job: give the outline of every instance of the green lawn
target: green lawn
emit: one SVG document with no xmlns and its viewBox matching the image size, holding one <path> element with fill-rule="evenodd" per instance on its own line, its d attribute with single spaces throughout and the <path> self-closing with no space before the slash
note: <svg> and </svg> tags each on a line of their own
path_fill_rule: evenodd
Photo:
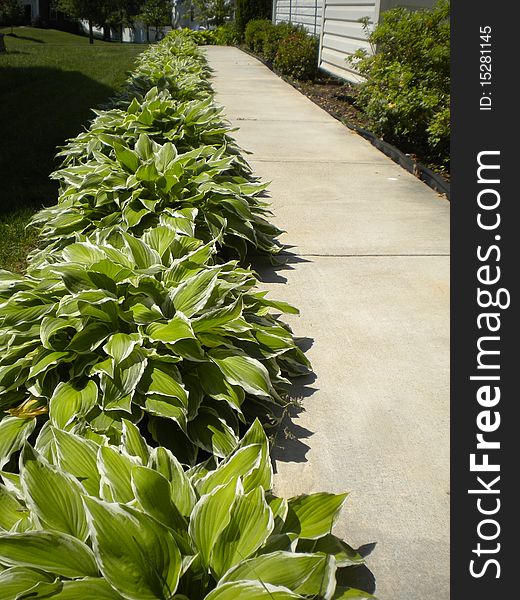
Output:
<svg viewBox="0 0 520 600">
<path fill-rule="evenodd" d="M 56 165 L 55 159 L 56 147 L 62 145 L 67 138 L 75 136 L 92 117 L 91 108 L 103 103 L 119 89 L 138 54 L 144 50 L 144 45 L 109 43 L 96 40 L 94 45 L 88 45 L 88 38 L 53 30 L 46 30 L 27 27 L 19 27 L 14 29 L 15 37 L 6 35 L 4 39 L 8 52 L 0 56 L 0 268 L 22 269 L 27 250 L 34 241 L 34 236 L 24 232 L 24 224 L 32 213 L 43 205 L 55 204 L 57 196 L 57 186 L 47 178 Z M 11 30 L 6 28 L 0 31 L 6 34 Z"/>
</svg>

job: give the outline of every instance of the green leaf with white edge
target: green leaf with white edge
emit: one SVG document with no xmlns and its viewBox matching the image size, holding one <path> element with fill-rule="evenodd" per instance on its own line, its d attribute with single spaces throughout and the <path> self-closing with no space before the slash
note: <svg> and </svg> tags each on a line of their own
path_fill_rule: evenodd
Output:
<svg viewBox="0 0 520 600">
<path fill-rule="evenodd" d="M 209 354 L 212 361 L 217 365 L 231 385 L 236 385 L 241 387 L 248 393 L 259 396 L 270 396 L 274 394 L 267 369 L 257 360 L 247 356 L 232 355 L 225 351 L 217 350 L 213 350 Z"/>
<path fill-rule="evenodd" d="M 174 377 L 166 372 L 165 368 L 167 365 L 161 368 L 156 363 L 147 371 L 147 377 L 143 377 L 143 387 L 146 387 L 145 394 L 159 395 L 178 399 L 186 409 L 188 406 L 188 394 L 183 385 L 177 381 Z"/>
<path fill-rule="evenodd" d="M 219 417 L 215 410 L 201 408 L 199 410 L 196 417 L 188 422 L 187 430 L 188 436 L 194 444 L 212 454 L 221 458 L 225 458 L 236 448 L 238 441 L 233 429 L 226 423 L 225 419 Z"/>
<path fill-rule="evenodd" d="M 17 496 L 4 485 L 0 483 L 0 530 L 9 531 L 13 527 L 21 520 L 27 518 L 29 513 L 26 507 L 18 500 Z"/>
<path fill-rule="evenodd" d="M 174 530 L 178 530 L 185 531 L 187 523 L 171 499 L 170 490 L 170 482 L 162 475 L 156 471 L 146 467 L 135 467 L 132 471 L 132 487 L 135 497 L 145 512 L 156 519 L 161 523 Z"/>
<path fill-rule="evenodd" d="M 258 444 L 254 444 L 240 449 L 234 453 L 215 470 L 210 472 L 203 478 L 197 481 L 197 486 L 198 490 L 201 495 L 209 493 L 218 486 L 228 483 L 230 480 L 245 476 L 258 466 L 261 458 L 261 453 L 262 447 Z"/>
<path fill-rule="evenodd" d="M 143 133 L 141 133 L 135 145 L 135 151 L 144 162 L 154 155 L 155 151 L 153 143 L 147 135 Z M 135 97 L 132 101 L 132 105 L 136 101 Z"/>
<path fill-rule="evenodd" d="M 219 536 L 211 554 L 210 561 L 211 568 L 219 578 L 229 569 L 244 560 L 252 556 L 265 542 L 274 528 L 274 522 L 272 513 L 265 499 L 263 488 L 258 488 L 245 495 L 241 494 L 237 496 L 231 510 L 231 518 L 226 527 Z"/>
<path fill-rule="evenodd" d="M 98 389 L 96 384 L 93 380 L 89 380 L 83 389 L 76 389 L 72 384 L 63 382 L 59 383 L 54 392 L 49 403 L 49 416 L 52 424 L 59 428 L 64 429 L 74 421 L 83 418 L 97 405 L 98 393 Z"/>
<path fill-rule="evenodd" d="M 82 541 L 86 540 L 88 532 L 86 517 L 81 497 L 84 491 L 81 485 L 69 474 L 49 464 L 30 447 L 26 446 L 23 453 L 21 467 L 21 483 L 27 505 L 47 529 L 56 530 L 70 535 Z"/>
<path fill-rule="evenodd" d="M 191 277 L 176 288 L 170 293 L 173 304 L 176 310 L 182 312 L 186 317 L 191 317 L 204 308 L 208 301 L 212 293 L 216 283 L 219 270 L 213 269 L 199 272 L 196 276 Z"/>
<path fill-rule="evenodd" d="M 133 151 L 126 147 L 121 144 L 113 144 L 117 159 L 121 165 L 131 173 L 135 173 L 139 167 L 141 162 L 137 154 Z"/>
<path fill-rule="evenodd" d="M 229 384 L 221 370 L 214 364 L 210 362 L 201 363 L 197 368 L 197 376 L 206 394 L 218 400 L 222 400 L 228 403 L 238 413 L 239 417 L 242 415 L 241 408 L 245 395 L 243 388 L 236 386 L 234 387 Z"/>
<path fill-rule="evenodd" d="M 181 568 L 181 554 L 171 534 L 153 518 L 141 512 L 120 504 L 110 504 L 86 496 L 85 501 L 90 516 L 89 521 L 94 550 L 104 577 L 119 593 L 129 600 L 146 600 L 169 599 L 176 592 Z"/>
<path fill-rule="evenodd" d="M 249 474 L 242 478 L 242 482 L 246 493 L 258 486 L 262 486 L 265 491 L 270 490 L 272 486 L 273 472 L 269 452 L 269 443 L 264 429 L 258 419 L 255 420 L 240 442 L 239 447 L 244 447 L 250 444 L 260 444 L 262 447 L 261 457 L 258 466 Z"/>
<path fill-rule="evenodd" d="M 211 444 L 212 454 L 219 457 L 225 457 L 236 448 L 238 441 L 233 429 L 226 423 L 224 419 L 219 419 L 217 423 L 207 426 L 211 433 Z"/>
<path fill-rule="evenodd" d="M 238 297 L 232 304 L 223 308 L 214 309 L 195 319 L 192 321 L 193 330 L 198 333 L 205 332 L 209 332 L 219 327 L 225 326 L 228 323 L 236 319 L 242 315 L 243 303 L 242 297 Z"/>
<path fill-rule="evenodd" d="M 22 594 L 30 590 L 36 585 L 41 582 L 50 583 L 54 580 L 54 576 L 26 567 L 11 567 L 0 573 L 0 597 L 7 600 L 18 598 L 18 594 Z"/>
<path fill-rule="evenodd" d="M 122 447 L 128 455 L 138 457 L 141 461 L 144 466 L 148 463 L 150 456 L 150 449 L 142 435 L 141 435 L 137 426 L 126 419 L 122 419 Z"/>
<path fill-rule="evenodd" d="M 143 352 L 140 348 L 136 348 L 132 352 L 125 360 L 115 367 L 114 372 L 114 380 L 122 396 L 129 395 L 133 395 L 140 380 L 147 366 L 147 360 Z"/>
<path fill-rule="evenodd" d="M 348 495 L 347 493 L 337 495 L 329 493 L 322 492 L 310 495 L 303 495 L 289 499 L 289 508 L 284 527 L 283 532 L 290 532 L 297 533 L 300 538 L 312 539 L 316 539 L 330 533 L 340 511 Z"/>
<path fill-rule="evenodd" d="M 36 425 L 36 418 L 24 419 L 16 417 L 4 417 L 0 422 L 0 469 L 4 467 L 9 461 L 12 454 L 20 450 L 33 431 Z"/>
<path fill-rule="evenodd" d="M 47 316 L 45 316 L 41 322 L 40 333 L 40 338 L 44 347 L 50 350 L 58 350 L 52 344 L 51 340 L 54 335 L 60 331 L 65 330 L 70 328 L 75 329 L 73 323 L 70 319 L 58 318 Z"/>
<path fill-rule="evenodd" d="M 154 159 L 157 170 L 161 173 L 165 173 L 175 160 L 177 156 L 177 151 L 175 147 L 171 142 L 166 142 L 155 155 L 155 159 Z"/>
<path fill-rule="evenodd" d="M 67 245 L 62 251 L 62 255 L 65 263 L 78 263 L 84 265 L 90 265 L 99 261 L 106 259 L 106 255 L 101 248 L 89 241 L 79 242 Z"/>
<path fill-rule="evenodd" d="M 184 339 L 197 339 L 190 324 L 189 319 L 180 312 L 177 312 L 175 316 L 165 324 L 157 323 L 151 323 L 146 329 L 146 333 L 152 341 L 158 341 L 168 344 L 172 344 Z"/>
<path fill-rule="evenodd" d="M 110 333 L 110 327 L 108 324 L 112 319 L 111 313 L 113 309 L 113 305 L 102 304 L 99 306 L 91 306 L 87 304 L 79 310 L 87 316 L 94 316 L 94 318 L 101 318 L 104 322 L 94 322 L 88 324 L 77 332 L 72 338 L 66 349 L 79 353 L 91 352 L 104 342 Z"/>
<path fill-rule="evenodd" d="M 116 333 L 111 336 L 103 347 L 103 350 L 118 363 L 120 363 L 130 356 L 135 346 L 139 341 L 137 334 L 132 334 Z"/>
<path fill-rule="evenodd" d="M 327 600 L 331 599 L 335 589 L 336 583 L 335 577 L 336 565 L 333 557 L 322 554 L 298 554 L 290 552 L 277 551 L 270 554 L 266 554 L 241 562 L 224 574 L 218 585 L 232 581 L 251 580 L 288 588 L 294 592 L 306 596 L 318 596 Z"/>
<path fill-rule="evenodd" d="M 225 528 L 229 522 L 231 517 L 230 511 L 238 490 L 238 479 L 232 479 L 226 484 L 215 489 L 210 493 L 201 497 L 195 506 L 191 515 L 189 526 L 189 533 L 197 548 L 205 565 L 209 565 L 210 556 L 214 546 L 220 534 Z"/>
<path fill-rule="evenodd" d="M 36 377 L 50 368 L 62 362 L 66 362 L 63 359 L 66 357 L 74 356 L 68 352 L 57 352 L 49 351 L 45 355 L 38 357 L 37 361 L 32 365 L 29 371 L 28 378 L 31 379 Z"/>
<path fill-rule="evenodd" d="M 197 499 L 196 494 L 191 483 L 182 466 L 172 452 L 166 448 L 162 447 L 157 447 L 152 452 L 150 460 L 150 466 L 159 473 L 163 475 L 170 483 L 170 494 L 173 502 L 183 516 L 190 516 Z"/>
<path fill-rule="evenodd" d="M 96 496 L 99 495 L 100 475 L 97 464 L 98 445 L 94 442 L 83 437 L 70 432 L 64 431 L 57 428 L 52 428 L 52 433 L 54 437 L 57 457 L 59 467 L 64 471 L 72 475 L 81 482 L 88 494 Z"/>
<path fill-rule="evenodd" d="M 52 596 L 53 599 L 60 600 L 83 600 L 87 599 L 104 600 L 124 600 L 124 597 L 117 592 L 104 578 L 87 578 L 62 582 L 62 589 L 56 594 Z"/>
<path fill-rule="evenodd" d="M 31 531 L 22 533 L 0 533 L 0 563 L 9 566 L 21 566 L 33 568 L 70 578 L 87 577 L 96 577 L 99 573 L 94 555 L 88 546 L 72 536 L 55 531 Z"/>
<path fill-rule="evenodd" d="M 127 232 L 123 232 L 122 235 L 125 243 L 133 258 L 138 269 L 148 269 L 153 266 L 162 264 L 161 258 L 158 252 L 153 249 L 140 239 L 133 236 Z"/>
<path fill-rule="evenodd" d="M 20 478 L 19 474 L 6 471 L 1 471 L 0 474 L 2 478 L 4 484 L 8 491 L 14 494 L 18 497 L 22 497 L 23 493 L 21 487 Z"/>
<path fill-rule="evenodd" d="M 160 395 L 150 395 L 146 397 L 143 409 L 149 414 L 167 419 L 170 419 L 176 422 L 182 430 L 186 430 L 187 420 L 187 410 L 181 402 L 177 398 Z"/>
<path fill-rule="evenodd" d="M 159 254 L 163 259 L 166 252 L 172 245 L 177 236 L 177 235 L 174 229 L 170 227 L 160 225 L 146 231 L 142 237 L 143 241 L 159 253 Z"/>
<path fill-rule="evenodd" d="M 126 502 L 133 500 L 134 496 L 131 484 L 131 473 L 133 468 L 138 464 L 137 459 L 135 461 L 119 452 L 111 446 L 103 446 L 99 448 L 98 457 L 98 468 L 101 475 L 101 497 L 107 501 Z"/>
<path fill-rule="evenodd" d="M 244 581 L 239 582 L 229 582 L 217 587 L 204 598 L 204 600 L 285 600 L 304 599 L 301 595 L 293 593 L 289 589 L 260 582 Z"/>
<path fill-rule="evenodd" d="M 333 555 L 339 568 L 364 564 L 364 558 L 354 549 L 339 538 L 331 534 L 326 535 L 314 540 L 303 539 L 299 541 L 297 548 L 298 552 L 316 552 Z"/>
</svg>

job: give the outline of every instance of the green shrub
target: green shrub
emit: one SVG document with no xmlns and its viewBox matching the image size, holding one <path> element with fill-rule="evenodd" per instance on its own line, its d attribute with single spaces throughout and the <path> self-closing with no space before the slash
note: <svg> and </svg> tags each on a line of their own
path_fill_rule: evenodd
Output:
<svg viewBox="0 0 520 600">
<path fill-rule="evenodd" d="M 237 6 L 235 16 L 236 25 L 241 38 L 243 39 L 248 22 L 252 20 L 265 19 L 271 20 L 272 16 L 272 0 L 237 0 Z"/>
<path fill-rule="evenodd" d="M 276 56 L 280 42 L 291 34 L 302 30 L 302 28 L 291 23 L 286 22 L 282 22 L 274 25 L 265 32 L 263 42 L 263 56 L 268 62 L 272 63 Z"/>
<path fill-rule="evenodd" d="M 274 61 L 274 67 L 279 70 L 282 74 L 302 80 L 312 79 L 316 76 L 318 65 L 318 39 L 303 31 L 298 31 L 288 35 L 280 41 Z"/>
<path fill-rule="evenodd" d="M 237 26 L 235 22 L 229 22 L 215 29 L 216 39 L 216 43 L 219 45 L 225 45 L 232 46 L 240 44 L 241 38 L 240 33 Z"/>
<path fill-rule="evenodd" d="M 378 132 L 389 140 L 402 146 L 405 151 L 415 152 L 419 149 L 445 164 L 449 163 L 449 138 L 450 134 L 449 117 L 450 93 L 450 0 L 440 0 L 432 10 L 409 11 L 403 8 L 397 8 L 384 13 L 380 22 L 369 36 L 370 43 L 377 49 L 377 53 L 370 56 L 362 51 L 357 52 L 351 61 L 367 81 L 360 86 L 359 100 L 369 118 L 373 120 Z"/>
<path fill-rule="evenodd" d="M 263 54 L 263 48 L 264 40 L 268 31 L 274 28 L 274 27 L 270 20 L 262 19 L 256 19 L 248 22 L 245 31 L 245 40 L 246 44 L 251 51 L 261 55 Z"/>
<path fill-rule="evenodd" d="M 214 45 L 218 44 L 218 37 L 217 30 L 192 30 L 188 28 L 184 28 L 181 30 L 186 37 L 191 40 L 197 45 Z"/>
</svg>

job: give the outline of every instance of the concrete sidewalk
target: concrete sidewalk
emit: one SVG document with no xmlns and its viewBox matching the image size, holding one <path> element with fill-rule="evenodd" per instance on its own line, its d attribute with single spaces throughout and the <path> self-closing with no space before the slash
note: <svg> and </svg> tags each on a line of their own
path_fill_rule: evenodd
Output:
<svg viewBox="0 0 520 600">
<path fill-rule="evenodd" d="M 336 527 L 336 533 L 354 545 L 377 543 L 367 562 L 376 579 L 379 600 L 448 600 L 449 592 L 449 203 L 273 74 L 264 65 L 235 48 L 210 47 L 205 50 L 214 73 L 215 96 L 234 125 L 241 127 L 235 136 L 242 147 L 253 152 L 249 159 L 256 174 L 270 181 L 275 224 L 288 231 L 282 238 L 296 256 L 266 284 L 274 296 L 299 306 L 302 316 L 289 320 L 296 334 L 313 342 L 307 354 L 317 375 L 316 381 L 300 389 L 306 411 L 298 415 L 293 428 L 300 439 L 288 442 L 277 463 L 276 492 L 287 496 L 318 491 L 351 491 L 350 499 Z"/>
</svg>

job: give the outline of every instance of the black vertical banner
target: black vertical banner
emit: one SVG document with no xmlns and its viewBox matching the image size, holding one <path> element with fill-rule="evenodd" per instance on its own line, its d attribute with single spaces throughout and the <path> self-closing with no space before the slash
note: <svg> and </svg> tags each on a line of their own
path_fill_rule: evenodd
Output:
<svg viewBox="0 0 520 600">
<path fill-rule="evenodd" d="M 520 433 L 515 409 L 519 402 L 520 354 L 518 349 L 519 323 L 520 224 L 519 207 L 520 148 L 519 103 L 516 92 L 519 76 L 517 44 L 520 37 L 520 5 L 514 1 L 452 0 L 452 172 L 451 195 L 452 221 L 452 376 L 452 429 L 451 600 L 472 600 L 519 597 L 517 581 L 520 570 L 516 564 L 519 500 L 513 489 L 520 479 L 516 463 L 520 455 Z"/>
</svg>

